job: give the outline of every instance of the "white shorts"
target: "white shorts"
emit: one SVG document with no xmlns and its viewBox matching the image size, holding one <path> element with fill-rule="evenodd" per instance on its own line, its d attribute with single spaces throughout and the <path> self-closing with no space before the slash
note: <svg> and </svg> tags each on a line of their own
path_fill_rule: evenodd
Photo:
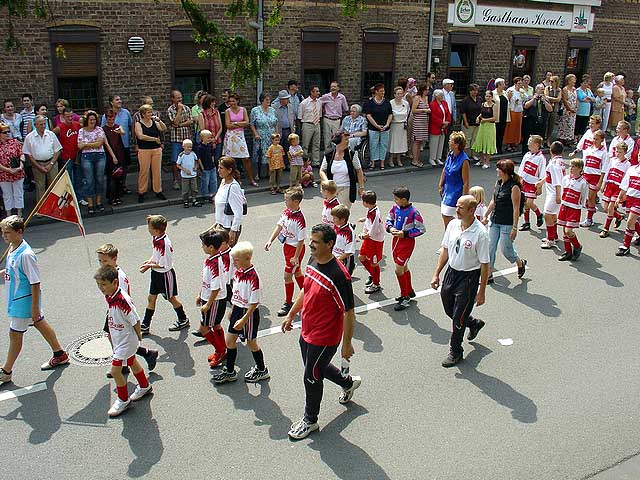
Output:
<svg viewBox="0 0 640 480">
<path fill-rule="evenodd" d="M 545 205 L 544 203 L 543 213 L 546 214 L 551 214 L 556 215 L 558 214 L 560 210 L 561 204 L 557 204 L 556 201 L 555 196 L 547 196 L 545 199 Z"/>
<path fill-rule="evenodd" d="M 450 206 L 446 205 L 443 203 L 441 203 L 441 214 L 445 216 L 454 217 L 455 219 L 456 215 L 456 207 L 454 206 Z"/>
<path fill-rule="evenodd" d="M 33 322 L 31 317 L 25 318 L 13 317 L 9 317 L 9 326 L 10 330 L 20 333 L 25 333 L 28 329 L 28 327 L 33 326 Z M 43 312 L 40 312 L 40 318 L 38 321 L 44 320 L 44 316 Z"/>
</svg>

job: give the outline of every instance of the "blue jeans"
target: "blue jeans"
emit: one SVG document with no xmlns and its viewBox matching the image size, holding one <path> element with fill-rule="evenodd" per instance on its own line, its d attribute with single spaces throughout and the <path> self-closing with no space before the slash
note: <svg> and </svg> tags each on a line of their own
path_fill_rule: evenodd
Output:
<svg viewBox="0 0 640 480">
<path fill-rule="evenodd" d="M 215 168 L 210 170 L 202 170 L 200 190 L 203 197 L 209 197 L 215 195 L 217 191 L 217 173 Z"/>
<path fill-rule="evenodd" d="M 105 178 L 106 156 L 104 152 L 90 152 L 81 154 L 81 163 L 83 175 L 86 187 L 85 193 L 86 197 L 104 196 L 105 190 Z"/>
<path fill-rule="evenodd" d="M 85 198 L 85 185 L 81 163 L 76 164 L 74 161 L 69 161 L 67 164 L 67 172 L 70 176 L 75 193 L 78 200 L 81 200 Z"/>
<path fill-rule="evenodd" d="M 502 253 L 507 260 L 511 263 L 516 263 L 519 257 L 514 247 L 513 242 L 510 238 L 510 234 L 514 225 L 501 225 L 493 223 L 489 229 L 490 243 L 489 250 L 490 248 L 490 264 L 492 269 L 494 267 L 498 243 L 500 243 Z"/>
<path fill-rule="evenodd" d="M 180 142 L 170 142 L 171 146 L 171 160 L 173 164 L 176 164 L 178 155 L 182 150 L 182 143 Z"/>
<path fill-rule="evenodd" d="M 372 162 L 378 161 L 382 161 L 384 162 L 387 152 L 389 140 L 389 130 L 381 132 L 376 130 L 368 130 L 369 142 L 370 154 L 370 158 Z"/>
</svg>

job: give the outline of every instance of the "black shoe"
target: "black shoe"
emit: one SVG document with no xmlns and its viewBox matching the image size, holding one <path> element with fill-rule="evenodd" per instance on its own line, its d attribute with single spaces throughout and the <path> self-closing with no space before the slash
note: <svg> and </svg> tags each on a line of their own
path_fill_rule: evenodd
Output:
<svg viewBox="0 0 640 480">
<path fill-rule="evenodd" d="M 536 216 L 537 218 L 536 224 L 539 229 L 543 224 L 544 222 L 544 218 L 542 214 Z"/>
<path fill-rule="evenodd" d="M 184 202 L 183 207 L 185 208 L 189 208 L 190 206 L 188 202 Z"/>
<path fill-rule="evenodd" d="M 103 213 L 105 211 L 105 207 L 101 204 L 97 204 L 99 205 L 96 205 L 96 209 L 101 213 Z"/>
<path fill-rule="evenodd" d="M 530 223 L 528 222 L 524 222 L 519 229 L 519 231 L 526 231 L 530 230 Z"/>
<path fill-rule="evenodd" d="M 199 330 L 195 330 L 191 332 L 192 335 L 198 338 L 204 338 L 204 336 Z"/>
<path fill-rule="evenodd" d="M 91 207 L 88 207 L 88 215 L 93 215 L 95 214 L 95 210 L 93 206 L 89 206 Z"/>
<path fill-rule="evenodd" d="M 574 260 L 578 260 L 581 254 L 582 250 L 582 246 L 578 247 L 575 247 L 574 246 L 572 259 Z"/>
<path fill-rule="evenodd" d="M 527 261 L 523 259 L 522 260 L 522 266 L 519 266 L 517 272 L 517 274 L 518 278 L 522 278 L 524 276 L 526 269 Z"/>
<path fill-rule="evenodd" d="M 155 194 L 156 198 L 160 199 L 161 200 L 167 200 L 166 196 L 161 192 L 159 192 Z"/>
<path fill-rule="evenodd" d="M 285 302 L 277 313 L 278 318 L 279 317 L 283 317 L 287 315 L 291 309 L 293 305 Z"/>
<path fill-rule="evenodd" d="M 202 203 L 198 202 L 199 201 L 194 201 L 192 204 L 193 207 L 202 207 Z"/>
<path fill-rule="evenodd" d="M 634 245 L 636 246 L 640 246 L 640 236 L 638 236 L 633 242 Z"/>
<path fill-rule="evenodd" d="M 618 249 L 618 250 L 615 255 L 618 256 L 625 256 L 629 254 L 630 252 L 630 248 L 628 247 L 620 246 Z"/>
<path fill-rule="evenodd" d="M 140 327 L 142 335 L 146 335 L 149 334 L 150 330 L 150 325 L 147 325 L 143 323 L 141 323 L 141 327 Z"/>
<path fill-rule="evenodd" d="M 409 307 L 410 305 L 410 298 L 408 297 L 401 297 L 401 298 L 398 302 L 394 307 L 395 312 L 396 311 L 402 311 Z"/>
<path fill-rule="evenodd" d="M 572 253 L 568 252 L 565 251 L 562 256 L 558 258 L 558 261 L 568 261 L 572 259 L 573 257 Z"/>
<path fill-rule="evenodd" d="M 145 200 L 145 195 L 143 194 L 139 194 L 138 197 L 138 203 L 143 203 Z"/>
<path fill-rule="evenodd" d="M 153 350 L 149 349 L 147 355 L 145 359 L 147 363 L 149 371 L 153 371 L 156 367 L 157 361 L 159 354 L 158 350 Z"/>
<path fill-rule="evenodd" d="M 177 319 L 172 326 L 170 326 L 168 330 L 171 331 L 177 331 L 181 330 L 190 326 L 190 323 L 188 319 L 180 320 Z"/>
<path fill-rule="evenodd" d="M 480 330 L 485 326 L 485 322 L 481 320 L 476 320 L 476 323 L 471 327 L 469 327 L 469 332 L 467 338 L 468 342 L 474 340 L 477 336 Z"/>
<path fill-rule="evenodd" d="M 368 286 L 372 284 L 373 282 L 373 280 L 371 276 L 369 276 L 367 282 L 366 281 L 365 286 Z"/>
<path fill-rule="evenodd" d="M 618 229 L 622 223 L 622 222 L 626 216 L 622 215 L 621 216 L 616 218 L 615 221 L 615 228 Z"/>
<path fill-rule="evenodd" d="M 489 278 L 488 276 L 487 284 L 493 284 L 494 282 L 494 278 L 493 274 L 490 274 Z"/>
<path fill-rule="evenodd" d="M 407 298 L 411 299 L 416 297 L 416 294 L 414 290 L 412 290 L 409 294 Z M 405 297 L 400 296 L 399 297 L 395 297 L 395 301 L 398 302 Z"/>
<path fill-rule="evenodd" d="M 446 358 L 442 362 L 442 366 L 446 368 L 449 368 L 454 366 L 462 360 L 462 355 L 456 355 L 450 352 Z"/>
</svg>

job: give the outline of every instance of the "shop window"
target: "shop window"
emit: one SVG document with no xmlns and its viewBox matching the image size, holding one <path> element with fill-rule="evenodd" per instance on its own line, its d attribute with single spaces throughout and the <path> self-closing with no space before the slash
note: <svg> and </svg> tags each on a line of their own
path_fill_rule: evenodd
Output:
<svg viewBox="0 0 640 480">
<path fill-rule="evenodd" d="M 202 58 L 198 56 L 198 52 L 203 49 L 203 45 L 198 44 L 193 41 L 191 37 L 192 30 L 183 28 L 171 29 L 171 45 L 172 83 L 175 88 L 181 91 L 183 98 L 185 104 L 193 105 L 195 94 L 198 90 L 212 91 L 214 87 L 213 78 L 212 57 L 206 57 Z"/>
<path fill-rule="evenodd" d="M 513 41 L 511 72 L 511 80 L 515 77 L 523 77 L 525 74 L 531 76 L 533 85 L 535 84 L 536 80 L 534 76 L 535 66 L 535 61 L 536 49 L 539 43 L 539 37 L 521 35 L 523 36 L 514 36 Z"/>
<path fill-rule="evenodd" d="M 329 91 L 330 83 L 338 78 L 338 53 L 339 31 L 336 29 L 328 29 L 319 28 L 315 29 L 306 29 L 302 31 L 302 83 L 304 96 L 308 95 L 309 91 L 312 86 L 319 86 L 321 94 Z"/>
<path fill-rule="evenodd" d="M 100 68 L 100 45 L 99 41 L 100 31 L 93 28 L 78 26 L 68 26 L 49 30 L 50 36 L 55 97 L 67 99 L 73 109 L 80 113 L 89 109 L 101 110 Z"/>
<path fill-rule="evenodd" d="M 450 46 L 449 61 L 448 77 L 454 80 L 455 91 L 457 96 L 461 97 L 465 97 L 468 91 L 468 87 L 473 81 L 473 73 L 475 45 L 454 44 Z"/>
<path fill-rule="evenodd" d="M 583 74 L 587 73 L 589 51 L 592 44 L 592 40 L 587 38 L 569 38 L 566 62 L 565 67 L 565 75 L 570 74 L 576 75 L 579 83 Z"/>
<path fill-rule="evenodd" d="M 395 57 L 395 48 L 399 38 L 398 33 L 394 31 L 383 29 L 377 29 L 375 30 L 365 30 L 364 35 L 362 70 L 362 85 L 361 96 L 363 100 L 369 98 L 371 94 L 370 91 L 373 86 L 380 83 L 384 85 L 385 89 L 385 95 L 388 99 L 393 97 Z"/>
</svg>

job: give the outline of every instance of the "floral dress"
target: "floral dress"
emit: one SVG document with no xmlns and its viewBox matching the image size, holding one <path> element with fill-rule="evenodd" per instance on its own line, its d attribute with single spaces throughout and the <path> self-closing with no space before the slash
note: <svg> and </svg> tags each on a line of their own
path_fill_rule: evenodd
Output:
<svg viewBox="0 0 640 480">
<path fill-rule="evenodd" d="M 573 90 L 567 90 L 567 103 L 574 112 L 570 112 L 565 108 L 563 108 L 563 113 L 558 123 L 558 135 L 559 139 L 567 141 L 573 141 L 575 128 L 577 105 L 578 105 L 576 88 L 571 89 Z"/>
<path fill-rule="evenodd" d="M 266 113 L 259 104 L 251 110 L 250 117 L 250 124 L 254 126 L 261 138 L 260 141 L 254 140 L 254 158 L 256 158 L 258 147 L 262 153 L 261 158 L 261 164 L 268 164 L 268 159 L 266 155 L 267 151 L 272 144 L 271 135 L 276 132 L 277 117 L 275 109 L 271 107 L 269 107 Z"/>
</svg>

